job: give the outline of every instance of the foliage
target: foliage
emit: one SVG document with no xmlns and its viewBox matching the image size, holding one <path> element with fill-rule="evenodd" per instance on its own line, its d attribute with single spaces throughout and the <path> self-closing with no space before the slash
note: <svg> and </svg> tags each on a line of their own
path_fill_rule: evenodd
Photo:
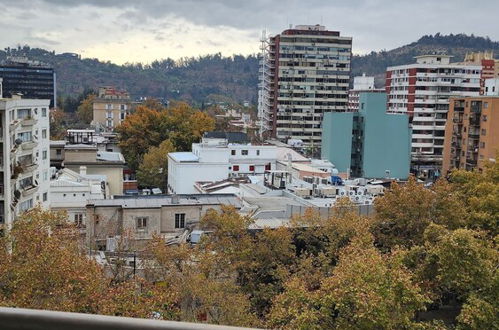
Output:
<svg viewBox="0 0 499 330">
<path fill-rule="evenodd" d="M 138 106 L 135 112 L 128 116 L 116 130 L 119 134 L 120 146 L 121 147 L 125 158 L 132 169 L 138 169 L 145 153 L 152 147 L 158 147 L 164 140 L 169 140 L 175 150 L 181 151 L 190 150 L 192 143 L 198 141 L 204 132 L 214 129 L 214 120 L 207 115 L 192 108 L 185 103 L 179 102 L 174 102 L 167 108 L 156 109 L 143 106 Z"/>
<path fill-rule="evenodd" d="M 376 199 L 375 203 L 376 215 L 376 222 L 373 230 L 377 239 L 377 244 L 387 250 L 397 245 L 408 247 L 421 244 L 423 240 L 423 233 L 430 223 L 441 224 L 449 228 L 457 228 L 466 223 L 466 214 L 459 193 L 452 191 L 452 187 L 443 180 L 438 181 L 432 189 L 428 189 L 416 181 L 415 177 L 410 177 L 407 183 L 402 186 L 396 183 L 393 184 L 391 189 L 381 198 Z"/>
<path fill-rule="evenodd" d="M 77 109 L 77 116 L 80 121 L 86 124 L 90 124 L 93 119 L 93 102 L 95 98 L 95 94 L 88 94 L 86 98 L 83 100 L 81 102 Z"/>
<path fill-rule="evenodd" d="M 277 296 L 270 317 L 270 325 L 274 327 L 299 328 L 364 329 L 375 328 L 386 329 L 405 328 L 413 325 L 415 312 L 423 309 L 427 299 L 421 291 L 417 284 L 413 283 L 410 272 L 399 263 L 387 256 L 383 256 L 374 247 L 366 247 L 363 241 L 354 240 L 349 246 L 342 250 L 338 264 L 334 269 L 332 275 L 324 278 L 319 289 L 309 291 L 301 278 L 294 278 L 286 284 L 286 290 L 281 295 Z"/>
<path fill-rule="evenodd" d="M 258 82 L 258 58 L 254 55 L 245 56 L 239 55 L 224 57 L 220 53 L 174 60 L 170 58 L 154 61 L 150 64 L 130 63 L 119 65 L 94 59 L 83 59 L 62 54 L 56 54 L 45 49 L 25 47 L 9 48 L 4 51 L 0 51 L 0 61 L 9 56 L 26 56 L 33 60 L 38 60 L 52 65 L 57 73 L 57 95 L 65 95 L 65 102 L 59 104 L 64 105 L 65 111 L 74 112 L 81 101 L 73 98 L 89 87 L 95 90 L 102 86 L 114 86 L 118 88 L 127 90 L 133 97 L 148 97 L 171 100 L 184 100 L 200 106 L 207 96 L 212 94 L 227 95 L 239 103 L 248 99 L 253 105 L 257 103 L 256 87 Z"/>
<path fill-rule="evenodd" d="M 141 186 L 156 187 L 160 187 L 166 190 L 166 186 L 165 185 L 167 177 L 168 161 L 168 153 L 175 151 L 173 144 L 169 140 L 165 140 L 157 147 L 151 146 L 146 154 L 145 154 L 137 172 L 137 177 L 138 181 Z"/>
</svg>

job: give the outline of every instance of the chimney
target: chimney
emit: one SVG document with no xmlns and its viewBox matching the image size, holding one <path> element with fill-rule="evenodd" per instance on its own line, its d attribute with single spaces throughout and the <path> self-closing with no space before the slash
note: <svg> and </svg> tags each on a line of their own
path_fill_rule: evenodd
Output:
<svg viewBox="0 0 499 330">
<path fill-rule="evenodd" d="M 80 166 L 80 175 L 86 175 L 87 173 L 87 167 L 85 166 Z"/>
</svg>

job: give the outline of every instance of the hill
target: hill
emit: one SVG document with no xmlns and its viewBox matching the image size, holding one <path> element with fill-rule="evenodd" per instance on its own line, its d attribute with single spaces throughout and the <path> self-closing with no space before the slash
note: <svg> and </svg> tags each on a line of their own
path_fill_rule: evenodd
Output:
<svg viewBox="0 0 499 330">
<path fill-rule="evenodd" d="M 210 95 L 227 95 L 237 102 L 248 100 L 255 105 L 256 101 L 258 78 L 258 58 L 253 55 L 248 56 L 236 55 L 229 57 L 223 57 L 219 54 L 208 55 L 195 58 L 185 58 L 175 61 L 169 58 L 159 61 L 155 61 L 149 65 L 137 64 L 118 65 L 93 59 L 83 59 L 70 53 L 56 54 L 52 51 L 25 46 L 13 49 L 8 48 L 0 52 L 0 61 L 9 56 L 26 56 L 30 59 L 44 62 L 53 66 L 57 74 L 57 87 L 59 95 L 74 96 L 81 94 L 86 88 L 96 89 L 100 86 L 110 85 L 125 89 L 134 97 L 151 97 L 171 99 L 182 99 L 199 105 Z"/>
<path fill-rule="evenodd" d="M 82 59 L 69 53 L 60 54 L 42 49 L 25 46 L 13 49 L 9 48 L 0 52 L 0 61 L 9 55 L 24 55 L 30 58 L 51 64 L 57 72 L 58 88 L 59 95 L 69 95 L 74 96 L 81 93 L 87 88 L 96 88 L 103 85 L 112 85 L 128 90 L 134 97 L 145 96 L 172 99 L 181 99 L 200 105 L 210 96 L 223 95 L 237 102 L 248 100 L 253 104 L 257 102 L 258 58 L 253 55 L 248 56 L 236 55 L 227 58 L 217 54 L 198 57 L 185 58 L 175 61 L 169 58 L 146 65 L 140 64 L 132 64 L 118 65 L 93 59 Z M 443 53 L 454 56 L 453 61 L 461 61 L 467 52 L 491 50 L 499 54 L 499 43 L 486 38 L 459 34 L 442 35 L 438 33 L 434 35 L 425 35 L 415 42 L 389 51 L 372 52 L 366 55 L 355 55 L 352 59 L 352 77 L 364 73 L 376 76 L 377 85 L 382 86 L 384 82 L 384 73 L 387 66 L 412 63 L 414 56 L 432 53 Z"/>
</svg>

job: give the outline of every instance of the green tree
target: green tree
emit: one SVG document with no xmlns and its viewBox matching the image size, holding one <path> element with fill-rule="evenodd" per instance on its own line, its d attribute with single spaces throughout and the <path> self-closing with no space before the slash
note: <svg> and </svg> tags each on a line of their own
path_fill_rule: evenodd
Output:
<svg viewBox="0 0 499 330">
<path fill-rule="evenodd" d="M 146 154 L 145 154 L 137 172 L 137 178 L 140 185 L 148 187 L 160 187 L 166 191 L 166 185 L 168 165 L 168 153 L 175 151 L 173 144 L 169 140 L 165 140 L 157 147 L 151 146 Z"/>
</svg>

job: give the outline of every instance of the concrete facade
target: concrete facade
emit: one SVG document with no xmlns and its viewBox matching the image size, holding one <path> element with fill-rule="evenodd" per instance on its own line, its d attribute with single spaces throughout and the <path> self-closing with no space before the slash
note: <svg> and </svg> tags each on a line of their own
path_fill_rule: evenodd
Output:
<svg viewBox="0 0 499 330">
<path fill-rule="evenodd" d="M 49 152 L 49 138 L 50 134 L 49 119 L 49 108 L 50 100 L 24 99 L 17 97 L 0 99 L 0 181 L 0 230 L 9 229 L 17 216 L 37 205 L 44 207 L 49 207 L 49 169 L 50 165 Z"/>
<path fill-rule="evenodd" d="M 409 176 L 410 152 L 410 139 L 411 133 L 408 116 L 404 114 L 392 114 L 386 113 L 386 93 L 360 93 L 360 109 L 358 113 L 329 113 L 325 115 L 324 126 L 322 157 L 333 163 L 340 173 L 349 171 L 353 177 L 375 178 L 382 178 L 386 177 L 404 179 Z"/>
<path fill-rule="evenodd" d="M 340 32 L 327 30 L 323 25 L 298 25 L 264 41 L 260 73 L 259 116 L 261 123 L 261 133 L 270 137 L 275 137 L 282 141 L 290 139 L 299 139 L 311 150 L 320 149 L 322 129 L 321 125 L 324 113 L 335 111 L 347 111 L 352 41 L 351 37 L 340 36 Z"/>
<path fill-rule="evenodd" d="M 458 98 L 451 98 L 451 105 L 445 133 L 445 140 L 443 170 L 443 174 L 447 174 L 451 170 L 456 168 L 459 169 L 472 170 L 474 169 L 483 170 L 486 161 L 495 161 L 499 151 L 499 97 L 487 96 L 480 97 Z"/>
<path fill-rule="evenodd" d="M 443 55 L 427 55 L 416 57 L 416 63 L 386 68 L 386 91 L 388 95 L 388 111 L 394 113 L 403 113 L 409 115 L 413 128 L 411 145 L 412 171 L 418 174 L 425 174 L 431 179 L 439 176 L 442 164 L 445 127 L 449 105 L 449 97 L 454 96 L 478 96 L 481 89 L 481 74 L 482 68 L 481 64 L 450 63 L 451 56 Z"/>
<path fill-rule="evenodd" d="M 180 235 L 188 229 L 194 228 L 209 209 L 220 210 L 223 205 L 229 205 L 240 209 L 242 205 L 240 200 L 233 194 L 211 194 L 209 195 L 176 195 L 117 197 L 111 200 L 104 200 L 90 201 L 87 207 L 87 241 L 96 248 L 105 249 L 106 238 L 121 235 L 128 235 L 138 249 L 142 248 L 155 235 L 159 235 L 165 239 Z"/>
<path fill-rule="evenodd" d="M 94 99 L 93 106 L 93 119 L 91 124 L 95 126 L 100 130 L 111 132 L 122 122 L 131 111 L 132 107 L 132 102 L 129 95 L 126 91 L 122 91 L 118 90 L 113 87 L 100 87 L 98 96 Z"/>
</svg>

